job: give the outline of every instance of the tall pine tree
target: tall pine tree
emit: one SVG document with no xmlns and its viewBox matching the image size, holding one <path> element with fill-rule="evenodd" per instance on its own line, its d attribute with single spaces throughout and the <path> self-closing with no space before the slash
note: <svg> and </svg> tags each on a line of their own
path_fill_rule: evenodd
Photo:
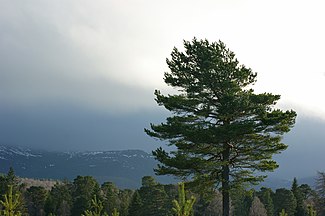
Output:
<svg viewBox="0 0 325 216">
<path fill-rule="evenodd" d="M 255 176 L 253 171 L 271 171 L 278 167 L 277 163 L 271 158 L 273 154 L 279 153 L 288 147 L 280 141 L 283 134 L 289 131 L 294 124 L 296 115 L 294 111 L 282 111 L 273 107 L 281 97 L 270 93 L 255 94 L 254 90 L 249 87 L 256 82 L 256 74 L 251 69 L 239 64 L 234 54 L 221 41 L 210 43 L 206 40 L 199 40 L 195 38 L 191 41 L 184 41 L 185 52 L 181 52 L 176 48 L 172 49 L 171 58 L 166 60 L 170 71 L 165 73 L 164 81 L 170 86 L 178 90 L 178 94 L 164 95 L 157 89 L 155 93 L 157 103 L 172 112 L 172 116 L 166 119 L 166 123 L 155 125 L 151 123 L 151 128 L 144 131 L 150 136 L 167 141 L 170 146 L 177 146 L 176 150 L 169 153 L 160 148 L 152 153 L 160 163 L 155 172 L 160 175 L 170 174 L 184 178 L 191 178 L 197 184 L 202 184 L 209 186 L 221 183 L 223 198 L 223 215 L 228 216 L 230 211 L 230 204 L 229 191 L 234 185 L 246 182 L 255 183 L 263 180 L 263 176 Z"/>
</svg>

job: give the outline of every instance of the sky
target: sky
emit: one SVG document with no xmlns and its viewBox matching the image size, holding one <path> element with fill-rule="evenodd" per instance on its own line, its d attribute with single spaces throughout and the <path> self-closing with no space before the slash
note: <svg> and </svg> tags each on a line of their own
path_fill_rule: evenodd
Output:
<svg viewBox="0 0 325 216">
<path fill-rule="evenodd" d="M 164 144 L 156 141 L 144 134 L 143 129 L 151 123 L 161 123 L 168 114 L 164 109 L 156 105 L 153 93 L 156 88 L 166 92 L 171 90 L 163 83 L 163 73 L 168 70 L 165 61 L 175 46 L 182 49 L 183 40 L 190 40 L 194 37 L 211 41 L 223 41 L 230 50 L 234 51 L 238 60 L 258 73 L 257 82 L 254 88 L 256 92 L 269 92 L 282 95 L 278 105 L 281 109 L 292 109 L 298 112 L 297 126 L 284 139 L 289 145 L 289 149 L 277 157 L 281 167 L 276 173 L 289 177 L 302 172 L 306 175 L 311 175 L 318 170 L 324 170 L 325 162 L 321 153 L 325 151 L 325 100 L 323 95 L 325 91 L 325 70 L 324 66 L 325 32 L 323 25 L 325 18 L 323 1 L 311 0 L 264 1 L 256 0 L 204 0 L 200 1 L 184 0 L 173 1 L 125 0 L 121 1 L 99 0 L 95 1 L 77 0 L 59 0 L 53 1 L 31 0 L 0 0 L 0 144 L 25 146 L 53 150 L 103 150 L 140 149 L 150 151 Z"/>
</svg>

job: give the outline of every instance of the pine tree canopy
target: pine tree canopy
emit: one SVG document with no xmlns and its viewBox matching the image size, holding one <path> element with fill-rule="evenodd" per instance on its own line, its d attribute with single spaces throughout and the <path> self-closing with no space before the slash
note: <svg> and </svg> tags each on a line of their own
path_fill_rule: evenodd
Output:
<svg viewBox="0 0 325 216">
<path fill-rule="evenodd" d="M 181 52 L 176 48 L 172 49 L 171 58 L 166 60 L 170 70 L 164 74 L 164 80 L 166 84 L 178 90 L 178 94 L 164 95 L 158 90 L 154 91 L 158 105 L 163 106 L 173 114 L 167 118 L 165 123 L 155 125 L 151 123 L 151 129 L 144 129 L 148 135 L 168 142 L 169 146 L 176 146 L 176 150 L 168 152 L 160 148 L 152 152 L 156 159 L 161 163 L 155 171 L 160 175 L 171 174 L 183 178 L 190 178 L 195 182 L 207 185 L 214 185 L 219 182 L 229 181 L 229 187 L 234 184 L 247 182 L 254 183 L 261 181 L 266 176 L 257 176 L 255 172 L 271 171 L 278 167 L 277 163 L 272 159 L 272 154 L 277 154 L 286 149 L 287 145 L 281 142 L 283 134 L 290 131 L 295 122 L 296 115 L 294 111 L 283 111 L 274 107 L 281 96 L 268 93 L 255 94 L 251 86 L 255 83 L 257 74 L 245 66 L 240 64 L 233 52 L 226 48 L 225 44 L 220 41 L 211 43 L 206 40 L 199 40 L 195 38 L 191 41 L 184 41 L 185 52 Z"/>
</svg>

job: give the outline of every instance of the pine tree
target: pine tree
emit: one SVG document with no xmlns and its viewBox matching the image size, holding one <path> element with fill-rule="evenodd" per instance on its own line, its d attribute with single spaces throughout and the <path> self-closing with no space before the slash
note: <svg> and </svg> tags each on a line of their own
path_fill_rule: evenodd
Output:
<svg viewBox="0 0 325 216">
<path fill-rule="evenodd" d="M 267 215 L 269 216 L 273 216 L 274 214 L 274 207 L 272 197 L 273 192 L 272 189 L 268 188 L 262 187 L 260 191 L 257 194 L 257 195 L 267 211 Z"/>
<path fill-rule="evenodd" d="M 279 214 L 279 216 L 288 216 L 288 215 L 283 208 Z"/>
<path fill-rule="evenodd" d="M 18 191 L 18 186 L 19 184 L 17 176 L 16 176 L 13 168 L 11 167 L 10 167 L 6 177 L 7 185 L 10 185 L 15 193 L 16 192 Z"/>
<path fill-rule="evenodd" d="M 120 215 L 116 208 L 114 208 L 112 214 L 112 216 L 119 216 Z"/>
<path fill-rule="evenodd" d="M 45 205 L 47 195 L 47 191 L 42 187 L 40 186 L 30 186 L 32 187 L 28 188 L 25 194 L 27 203 L 28 211 L 30 215 L 39 216 L 45 215 L 44 207 Z"/>
<path fill-rule="evenodd" d="M 135 191 L 132 198 L 129 208 L 128 213 L 129 216 L 140 216 L 144 215 L 142 213 L 143 204 L 142 200 L 138 191 Z"/>
<path fill-rule="evenodd" d="M 234 210 L 234 215 L 247 216 L 249 216 L 250 207 L 251 207 L 253 201 L 254 191 L 255 190 L 245 190 L 245 188 L 241 187 L 237 187 L 236 189 L 232 190 L 231 194 L 232 202 Z"/>
<path fill-rule="evenodd" d="M 17 177 L 15 174 L 14 170 L 11 166 L 6 176 L 3 177 L 5 178 L 0 180 L 3 180 L 2 185 L 3 183 L 3 188 L 1 188 L 3 193 L 1 194 L 7 193 L 9 191 L 9 187 L 12 187 L 13 193 L 19 193 L 21 188 L 21 186 Z"/>
<path fill-rule="evenodd" d="M 0 173 L 0 194 L 5 194 L 7 191 L 7 185 L 8 185 L 6 180 L 6 176 L 4 174 Z"/>
<path fill-rule="evenodd" d="M 22 215 L 20 211 L 18 210 L 21 204 L 20 201 L 20 194 L 18 193 L 13 194 L 13 187 L 12 185 L 8 185 L 9 189 L 8 193 L 4 195 L 4 200 L 0 200 L 0 204 L 3 206 L 4 210 L 1 211 L 1 215 L 8 216 L 20 216 Z"/>
<path fill-rule="evenodd" d="M 71 214 L 71 210 L 73 202 L 72 197 L 72 186 L 70 182 L 66 181 L 65 181 L 61 183 L 56 183 L 49 193 L 48 194 L 45 204 L 45 210 L 46 214 L 50 214 L 64 216 L 70 216 Z"/>
<path fill-rule="evenodd" d="M 307 184 L 301 184 L 299 187 L 299 189 L 301 192 L 303 199 L 304 200 L 306 200 L 313 196 L 313 195 L 315 192 L 315 191 L 311 189 L 311 187 Z"/>
<path fill-rule="evenodd" d="M 165 83 L 178 90 L 178 94 L 164 96 L 159 90 L 154 91 L 158 105 L 163 106 L 171 112 L 172 116 L 167 118 L 165 123 L 155 125 L 151 124 L 151 129 L 145 129 L 146 133 L 152 137 L 167 141 L 169 146 L 176 146 L 177 150 L 168 152 L 160 148 L 153 152 L 154 156 L 160 163 L 155 172 L 160 175 L 174 175 L 182 178 L 193 177 L 194 185 L 203 185 L 209 187 L 221 182 L 221 189 L 223 196 L 223 215 L 228 216 L 230 212 L 230 189 L 241 183 L 256 183 L 263 180 L 265 176 L 257 176 L 255 172 L 271 171 L 278 167 L 277 163 L 271 159 L 273 155 L 285 150 L 288 146 L 281 142 L 282 136 L 294 125 L 296 114 L 293 110 L 284 112 L 273 107 L 281 97 L 269 93 L 257 94 L 250 88 L 256 81 L 256 74 L 250 69 L 240 64 L 233 53 L 221 42 L 210 43 L 206 40 L 199 40 L 195 38 L 191 41 L 184 41 L 185 52 L 181 52 L 174 47 L 170 59 L 166 60 L 171 72 L 166 72 L 164 79 Z"/>
<path fill-rule="evenodd" d="M 128 216 L 128 211 L 132 198 L 134 191 L 129 189 L 125 189 L 120 191 L 119 196 L 118 198 L 120 202 L 120 206 L 119 210 L 120 216 Z"/>
<path fill-rule="evenodd" d="M 277 189 L 274 195 L 274 201 L 273 199 L 275 209 L 275 213 L 276 215 L 278 214 L 284 209 L 288 216 L 294 216 L 296 209 L 297 203 L 295 198 L 291 190 L 280 188 L 281 189 Z"/>
<path fill-rule="evenodd" d="M 186 199 L 185 188 L 184 190 L 185 185 L 183 182 L 181 183 L 179 183 L 178 194 L 178 200 L 173 200 L 173 204 L 174 206 L 172 210 L 173 210 L 176 215 L 177 216 L 190 216 L 193 211 L 193 206 L 196 200 L 197 199 L 193 196 L 192 195 L 190 199 Z"/>
<path fill-rule="evenodd" d="M 73 200 L 73 204 L 72 208 L 71 213 L 72 216 L 79 216 L 86 210 L 90 209 L 91 207 L 92 200 L 94 196 L 99 197 L 100 188 L 97 182 L 93 177 L 89 176 L 77 176 L 73 183 L 73 189 L 72 194 Z"/>
<path fill-rule="evenodd" d="M 308 205 L 307 208 L 307 215 L 310 216 L 316 216 L 316 212 L 311 205 Z"/>
<path fill-rule="evenodd" d="M 102 202 L 98 199 L 97 200 L 96 194 L 93 199 L 91 201 L 91 209 L 93 210 L 88 210 L 88 209 L 83 212 L 85 213 L 81 215 L 83 216 L 107 216 L 109 215 L 105 212 L 103 212 L 103 206 Z"/>
<path fill-rule="evenodd" d="M 112 182 L 106 182 L 102 184 L 101 188 L 102 196 L 103 200 L 104 210 L 108 212 L 114 209 L 115 208 L 120 209 L 119 190 Z"/>
<path fill-rule="evenodd" d="M 167 196 L 166 200 L 167 200 L 165 204 L 165 208 L 169 210 L 167 214 L 165 215 L 168 216 L 173 215 L 173 214 L 172 210 L 173 206 L 172 200 L 176 199 L 176 198 L 178 195 L 178 185 L 172 184 L 166 184 L 168 185 L 163 185 L 164 189 L 165 193 L 166 191 Z"/>
<path fill-rule="evenodd" d="M 142 178 L 142 186 L 139 191 L 140 197 L 142 198 L 143 206 L 141 210 L 142 215 L 151 216 L 164 216 L 168 213 L 169 209 L 165 208 L 167 207 L 168 197 L 164 189 L 164 186 L 156 182 L 153 177 L 150 176 L 146 176 Z"/>
<path fill-rule="evenodd" d="M 307 212 L 306 211 L 305 206 L 304 208 L 304 203 L 302 191 L 300 189 L 296 178 L 294 178 L 291 189 L 292 192 L 295 197 L 297 204 L 296 210 L 295 212 L 295 216 L 305 216 Z"/>
<path fill-rule="evenodd" d="M 22 194 L 22 193 L 24 189 L 24 184 L 21 184 L 18 179 L 18 178 L 15 174 L 13 167 L 10 167 L 8 172 L 6 176 L 5 177 L 4 187 L 1 191 L 8 194 L 10 191 L 11 190 L 12 190 L 12 194 Z M 27 209 L 25 205 L 25 201 L 24 196 L 19 196 L 19 204 L 20 202 L 19 209 L 18 209 L 22 214 L 27 213 Z"/>
</svg>

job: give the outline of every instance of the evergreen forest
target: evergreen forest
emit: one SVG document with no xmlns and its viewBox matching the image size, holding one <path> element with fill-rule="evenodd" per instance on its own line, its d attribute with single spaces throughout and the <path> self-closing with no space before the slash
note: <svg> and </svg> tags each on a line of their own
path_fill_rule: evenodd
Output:
<svg viewBox="0 0 325 216">
<path fill-rule="evenodd" d="M 152 176 L 144 176 L 142 179 L 142 186 L 138 189 L 119 189 L 111 182 L 105 182 L 100 185 L 92 176 L 78 176 L 72 181 L 57 181 L 55 185 L 51 187 L 35 186 L 26 187 L 26 184 L 20 182 L 18 177 L 14 175 L 14 170 L 10 169 L 8 173 L 0 176 L 0 186 L 2 197 L 0 202 L 1 206 L 0 215 L 4 215 L 67 216 L 115 215 L 124 216 L 171 216 L 175 215 L 180 216 L 205 216 L 222 215 L 222 195 L 220 191 L 212 188 L 204 190 L 189 189 L 188 185 L 184 184 L 175 185 L 171 184 L 166 185 L 158 183 Z M 315 187 L 305 184 L 299 184 L 296 179 L 293 179 L 291 188 L 279 188 L 275 190 L 263 187 L 258 190 L 256 189 L 240 187 L 232 189 L 231 193 L 231 215 L 237 216 L 276 216 L 280 215 L 297 216 L 312 216 L 316 215 L 321 216 L 325 216 L 325 173 L 319 171 L 315 183 Z"/>
</svg>

